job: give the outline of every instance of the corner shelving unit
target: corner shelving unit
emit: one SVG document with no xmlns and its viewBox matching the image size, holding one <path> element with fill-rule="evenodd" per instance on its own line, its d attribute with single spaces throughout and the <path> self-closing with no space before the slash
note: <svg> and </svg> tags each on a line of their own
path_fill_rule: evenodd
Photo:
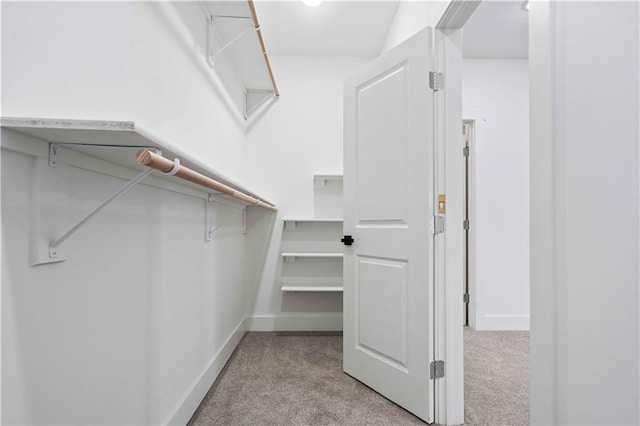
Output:
<svg viewBox="0 0 640 426">
<path fill-rule="evenodd" d="M 281 291 L 330 292 L 343 292 L 343 250 L 340 241 L 343 225 L 342 219 L 283 219 L 284 225 L 281 244 L 281 256 L 283 260 L 281 279 Z"/>
</svg>

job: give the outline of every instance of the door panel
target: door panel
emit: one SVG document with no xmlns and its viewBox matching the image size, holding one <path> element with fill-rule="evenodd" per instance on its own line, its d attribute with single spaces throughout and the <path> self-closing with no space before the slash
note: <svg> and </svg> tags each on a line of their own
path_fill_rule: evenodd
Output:
<svg viewBox="0 0 640 426">
<path fill-rule="evenodd" d="M 363 222 L 387 224 L 406 224 L 407 214 L 407 156 L 407 64 L 403 63 L 356 88 L 358 129 L 360 133 L 357 137 L 358 161 L 357 165 L 358 187 L 358 219 Z M 387 149 L 392 141 L 394 146 L 392 150 Z M 382 192 L 386 197 L 379 197 Z"/>
<path fill-rule="evenodd" d="M 429 376 L 429 364 L 433 359 L 433 238 L 429 229 L 429 220 L 433 213 L 433 137 L 434 133 L 433 94 L 428 85 L 428 74 L 432 67 L 432 30 L 427 28 L 366 66 L 345 83 L 344 149 L 345 233 L 354 236 L 354 245 L 345 248 L 344 269 L 344 371 L 428 422 L 433 422 L 433 383 Z"/>
<path fill-rule="evenodd" d="M 356 290 L 356 298 L 358 302 L 357 324 L 356 325 L 358 349 L 380 359 L 404 372 L 407 370 L 407 289 L 408 285 L 407 262 L 402 260 L 382 259 L 364 256 L 359 256 Z"/>
</svg>

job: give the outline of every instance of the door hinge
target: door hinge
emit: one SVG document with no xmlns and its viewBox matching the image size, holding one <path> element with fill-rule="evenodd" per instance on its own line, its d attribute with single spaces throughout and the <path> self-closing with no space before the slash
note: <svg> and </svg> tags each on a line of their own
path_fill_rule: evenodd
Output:
<svg viewBox="0 0 640 426">
<path fill-rule="evenodd" d="M 430 73 L 429 71 L 429 87 L 434 91 L 439 91 L 444 89 L 444 74 L 440 72 L 431 71 Z"/>
<path fill-rule="evenodd" d="M 469 293 L 465 293 L 464 295 L 463 293 L 463 303 L 468 304 L 470 300 Z"/>
<path fill-rule="evenodd" d="M 463 229 L 465 230 L 469 230 L 470 228 L 470 223 L 468 219 L 465 219 L 463 222 Z"/>
<path fill-rule="evenodd" d="M 465 146 L 463 149 L 463 156 L 466 158 L 468 158 L 470 154 L 470 151 L 468 146 Z"/>
<path fill-rule="evenodd" d="M 430 364 L 430 378 L 433 379 L 443 378 L 445 375 L 445 365 L 444 361 L 440 360 L 436 361 L 432 361 Z"/>
<path fill-rule="evenodd" d="M 443 233 L 445 232 L 445 217 L 442 215 L 431 216 L 430 226 L 430 230 L 433 235 Z"/>
</svg>

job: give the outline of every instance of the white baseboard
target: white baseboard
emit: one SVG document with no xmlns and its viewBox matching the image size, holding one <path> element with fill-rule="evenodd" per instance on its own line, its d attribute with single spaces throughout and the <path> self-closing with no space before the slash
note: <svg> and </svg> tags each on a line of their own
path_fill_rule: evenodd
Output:
<svg viewBox="0 0 640 426">
<path fill-rule="evenodd" d="M 475 323 L 475 330 L 506 330 L 513 331 L 524 330 L 528 331 L 530 328 L 530 315 L 510 315 L 488 314 L 479 315 Z"/>
<path fill-rule="evenodd" d="M 231 334 L 197 379 L 193 383 L 180 401 L 172 411 L 163 424 L 166 425 L 186 425 L 193 415 L 224 366 L 246 332 L 246 319 L 243 319 Z"/>
<path fill-rule="evenodd" d="M 242 320 L 197 379 L 193 383 L 180 401 L 165 420 L 164 425 L 186 425 L 190 419 L 244 335 L 246 331 L 342 331 L 342 313 L 332 313 L 330 314 L 288 315 L 276 316 L 253 316 Z"/>
<path fill-rule="evenodd" d="M 327 314 L 319 314 L 264 316 L 252 316 L 247 318 L 247 331 L 342 331 L 343 327 L 343 317 L 342 313 L 331 313 Z"/>
</svg>

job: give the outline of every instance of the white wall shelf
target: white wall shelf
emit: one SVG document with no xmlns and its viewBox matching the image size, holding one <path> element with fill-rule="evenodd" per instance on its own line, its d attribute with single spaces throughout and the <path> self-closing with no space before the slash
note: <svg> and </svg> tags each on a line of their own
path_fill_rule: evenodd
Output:
<svg viewBox="0 0 640 426">
<path fill-rule="evenodd" d="M 245 120 L 268 101 L 277 99 L 279 93 L 260 28 L 259 22 L 253 1 L 206 1 L 202 2 L 208 22 L 207 59 L 208 64 L 216 73 L 223 83 L 237 107 L 241 110 Z"/>
<path fill-rule="evenodd" d="M 288 252 L 283 252 L 281 257 L 295 257 L 318 258 L 342 258 L 344 253 L 304 253 L 300 252 L 296 253 Z"/>
<path fill-rule="evenodd" d="M 314 187 L 316 190 L 337 191 L 342 191 L 343 187 L 343 175 L 325 174 L 315 174 L 314 177 Z"/>
<path fill-rule="evenodd" d="M 299 222 L 320 223 L 324 222 L 333 223 L 339 223 L 343 222 L 343 219 L 337 218 L 318 219 L 316 218 L 309 219 L 297 218 L 289 218 L 287 219 L 283 219 L 283 222 L 287 223 L 288 222 Z"/>
<path fill-rule="evenodd" d="M 340 241 L 343 228 L 343 219 L 333 218 L 328 219 L 318 218 L 289 218 L 283 220 L 284 225 L 281 243 L 281 256 L 284 260 L 281 276 L 281 290 L 293 292 L 305 291 L 310 292 L 341 292 L 343 287 L 342 269 L 343 265 L 343 247 Z"/>
<path fill-rule="evenodd" d="M 310 223 L 327 222 L 334 223 L 339 222 L 343 222 L 343 219 L 339 218 L 286 218 L 288 219 L 283 219 L 284 222 L 312 222 Z"/>
<path fill-rule="evenodd" d="M 281 291 L 296 291 L 319 292 L 343 292 L 343 281 L 342 277 L 302 277 L 294 276 L 292 277 L 283 277 Z"/>
<path fill-rule="evenodd" d="M 112 121 L 32 118 L 26 117 L 1 117 L 0 122 L 1 127 L 44 141 L 61 146 L 59 154 L 62 161 L 69 162 L 76 152 L 95 157 L 140 173 L 148 168 L 135 163 L 135 151 L 144 148 L 155 148 L 168 158 L 178 158 L 182 165 L 231 187 L 255 197 L 268 201 L 238 183 L 213 170 L 192 156 L 183 152 L 174 145 L 156 136 L 130 121 Z M 200 185 L 180 180 L 181 185 L 204 191 Z M 27 147 L 13 147 L 3 141 L 2 147 L 8 149 L 23 150 Z M 155 177 L 175 182 L 173 177 L 157 173 Z M 131 148 L 127 150 L 117 149 L 104 149 L 104 147 L 121 148 Z"/>
<path fill-rule="evenodd" d="M 280 290 L 287 292 L 302 292 L 300 291 L 309 292 L 343 292 L 343 286 L 337 287 L 333 287 L 311 286 L 282 286 Z"/>
<path fill-rule="evenodd" d="M 69 166 L 106 174 L 128 180 L 126 184 L 83 217 L 77 217 L 67 224 L 67 218 L 62 221 L 50 212 L 40 200 L 33 207 L 32 231 L 35 236 L 30 243 L 31 262 L 33 266 L 48 263 L 60 262 L 66 260 L 63 243 L 104 207 L 138 183 L 150 181 L 149 185 L 202 198 L 208 202 L 204 204 L 206 220 L 205 241 L 209 241 L 214 230 L 208 215 L 208 203 L 224 199 L 223 204 L 243 209 L 250 203 L 240 202 L 212 189 L 204 187 L 202 181 L 223 183 L 214 187 L 232 194 L 246 193 L 258 204 L 260 198 L 176 149 L 172 146 L 138 127 L 132 122 L 23 118 L 8 118 L 2 117 L 0 123 L 3 131 L 14 132 L 24 136 L 13 138 L 2 138 L 2 148 L 31 155 L 37 158 L 47 171 L 35 173 L 37 179 L 54 179 L 64 183 L 65 168 Z M 178 173 L 152 173 L 152 166 L 137 164 L 136 151 L 148 149 L 150 154 L 167 163 Z M 66 185 L 61 182 L 56 191 L 62 197 L 67 191 Z M 163 152 L 171 161 L 160 156 Z M 190 179 L 179 173 L 190 175 Z M 182 192 L 175 188 L 183 188 Z"/>
</svg>

